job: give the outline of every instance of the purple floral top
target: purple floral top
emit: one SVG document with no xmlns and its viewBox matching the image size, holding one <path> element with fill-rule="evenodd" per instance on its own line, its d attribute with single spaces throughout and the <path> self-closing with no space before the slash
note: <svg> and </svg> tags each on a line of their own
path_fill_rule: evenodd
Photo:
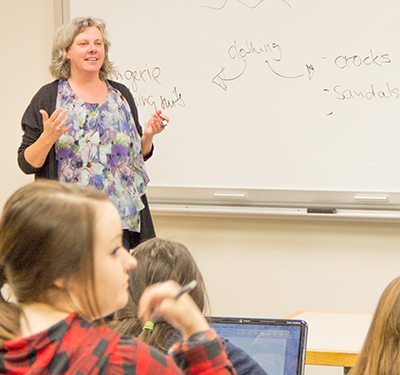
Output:
<svg viewBox="0 0 400 375">
<path fill-rule="evenodd" d="M 84 102 L 75 95 L 68 81 L 59 81 L 56 108 L 60 107 L 68 110 L 69 119 L 68 124 L 73 123 L 72 128 L 66 133 L 61 136 L 56 144 L 59 180 L 63 182 L 91 185 L 97 189 L 106 191 L 110 199 L 117 208 L 121 217 L 123 229 L 140 232 L 140 212 L 144 207 L 140 197 L 146 193 L 149 178 L 145 170 L 140 139 L 127 102 L 120 92 L 107 83 L 108 93 L 107 97 L 103 102 L 94 104 Z"/>
</svg>

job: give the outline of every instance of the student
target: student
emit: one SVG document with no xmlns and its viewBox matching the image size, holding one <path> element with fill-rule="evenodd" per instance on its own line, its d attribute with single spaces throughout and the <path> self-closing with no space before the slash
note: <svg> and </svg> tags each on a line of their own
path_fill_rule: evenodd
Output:
<svg viewBox="0 0 400 375">
<path fill-rule="evenodd" d="M 387 287 L 380 298 L 369 330 L 361 352 L 358 356 L 355 366 L 350 370 L 349 375 L 396 375 L 400 374 L 400 276 L 391 282 Z"/>
<path fill-rule="evenodd" d="M 138 319 L 139 302 L 144 291 L 151 285 L 169 280 L 173 280 L 182 285 L 186 285 L 193 280 L 197 281 L 197 287 L 189 293 L 203 314 L 208 308 L 208 299 L 203 279 L 195 261 L 186 247 L 181 244 L 156 238 L 144 242 L 134 249 L 134 255 L 138 262 L 137 267 L 130 271 L 129 301 L 127 306 L 114 314 L 114 320 L 109 323 L 110 327 L 120 333 L 137 336 L 145 342 L 157 349 L 166 352 L 173 344 L 181 339 L 181 333 L 162 318 L 158 318 L 145 325 L 151 329 L 143 329 L 143 320 Z M 239 375 L 249 374 L 256 375 L 265 375 L 265 372 L 249 355 L 226 340 L 225 344 L 228 357 Z"/>
<path fill-rule="evenodd" d="M 6 282 L 14 292 L 17 303 L 10 303 L 1 298 L 0 305 L 0 374 L 44 373 L 55 374 L 181 374 L 179 366 L 185 374 L 235 374 L 220 340 L 209 326 L 199 309 L 187 293 L 177 299 L 173 298 L 180 289 L 180 285 L 172 281 L 150 287 L 144 292 L 138 307 L 138 314 L 144 322 L 149 320 L 151 315 L 161 316 L 182 331 L 184 342 L 176 344 L 172 351 L 173 358 L 166 356 L 133 337 L 124 337 L 104 326 L 96 326 L 92 321 L 108 315 L 124 306 L 128 300 L 128 271 L 134 268 L 138 262 L 122 246 L 122 235 L 120 218 L 117 210 L 104 192 L 74 184 L 65 184 L 54 181 L 39 180 L 15 192 L 6 204 L 0 223 L 0 287 Z"/>
</svg>

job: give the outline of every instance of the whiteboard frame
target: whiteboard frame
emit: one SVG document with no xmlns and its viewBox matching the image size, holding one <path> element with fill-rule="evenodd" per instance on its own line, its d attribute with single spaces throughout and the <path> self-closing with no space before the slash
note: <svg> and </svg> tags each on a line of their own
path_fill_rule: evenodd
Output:
<svg viewBox="0 0 400 375">
<path fill-rule="evenodd" d="M 330 191 L 308 190 L 244 189 L 230 188 L 206 188 L 155 186 L 149 185 L 147 195 L 152 213 L 156 215 L 169 216 L 183 215 L 198 216 L 264 218 L 295 219 L 361 221 L 400 222 L 400 192 Z M 54 0 L 54 23 L 56 28 L 70 19 L 70 0 Z M 337 211 L 333 214 L 307 213 L 308 208 L 332 208 Z"/>
<path fill-rule="evenodd" d="M 70 19 L 70 4 L 69 0 L 53 0 L 54 14 L 54 25 L 55 29 L 56 29 L 64 23 L 69 21 Z"/>
<path fill-rule="evenodd" d="M 152 212 L 161 215 L 217 216 L 294 219 L 298 218 L 361 221 L 400 221 L 400 193 L 390 192 L 386 193 L 378 192 L 297 190 L 247 189 L 205 188 L 196 188 L 149 186 L 148 196 Z M 306 213 L 309 208 L 326 208 L 335 209 L 336 213 L 332 214 Z"/>
</svg>

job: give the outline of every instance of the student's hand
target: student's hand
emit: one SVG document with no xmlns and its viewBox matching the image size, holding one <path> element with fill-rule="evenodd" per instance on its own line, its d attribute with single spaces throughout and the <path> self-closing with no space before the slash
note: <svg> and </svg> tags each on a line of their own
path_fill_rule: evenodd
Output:
<svg viewBox="0 0 400 375">
<path fill-rule="evenodd" d="M 60 138 L 60 136 L 68 131 L 72 126 L 72 124 L 66 126 L 69 118 L 70 117 L 66 116 L 67 111 L 66 109 L 62 110 L 62 108 L 57 108 L 49 117 L 48 113 L 44 110 L 39 110 L 42 116 L 43 122 L 43 137 L 45 137 L 55 141 Z"/>
<path fill-rule="evenodd" d="M 139 302 L 138 315 L 143 324 L 147 321 L 154 319 L 155 316 L 164 318 L 169 323 L 182 332 L 185 340 L 189 338 L 192 334 L 210 329 L 209 325 L 198 307 L 190 296 L 186 292 L 175 301 L 174 297 L 180 290 L 180 285 L 173 281 L 169 281 L 152 285 L 145 290 L 141 297 Z"/>
</svg>

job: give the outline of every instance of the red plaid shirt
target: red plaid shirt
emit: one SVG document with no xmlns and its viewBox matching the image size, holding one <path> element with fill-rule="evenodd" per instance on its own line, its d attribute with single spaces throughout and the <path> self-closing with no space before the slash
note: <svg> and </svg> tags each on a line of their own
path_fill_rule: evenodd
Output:
<svg viewBox="0 0 400 375">
<path fill-rule="evenodd" d="M 227 357 L 220 340 L 213 330 L 205 331 L 194 335 L 186 342 L 176 345 L 173 355 L 176 362 L 182 370 L 179 369 L 172 358 L 159 352 L 133 337 L 122 336 L 104 326 L 97 327 L 74 314 L 45 331 L 32 336 L 11 341 L 6 341 L 0 351 L 0 373 L 10 375 L 28 374 L 33 375 L 39 374 L 43 375 L 72 374 L 80 375 L 97 374 L 108 375 L 147 374 L 168 375 L 184 373 L 188 375 L 201 374 L 236 374 Z"/>
</svg>

